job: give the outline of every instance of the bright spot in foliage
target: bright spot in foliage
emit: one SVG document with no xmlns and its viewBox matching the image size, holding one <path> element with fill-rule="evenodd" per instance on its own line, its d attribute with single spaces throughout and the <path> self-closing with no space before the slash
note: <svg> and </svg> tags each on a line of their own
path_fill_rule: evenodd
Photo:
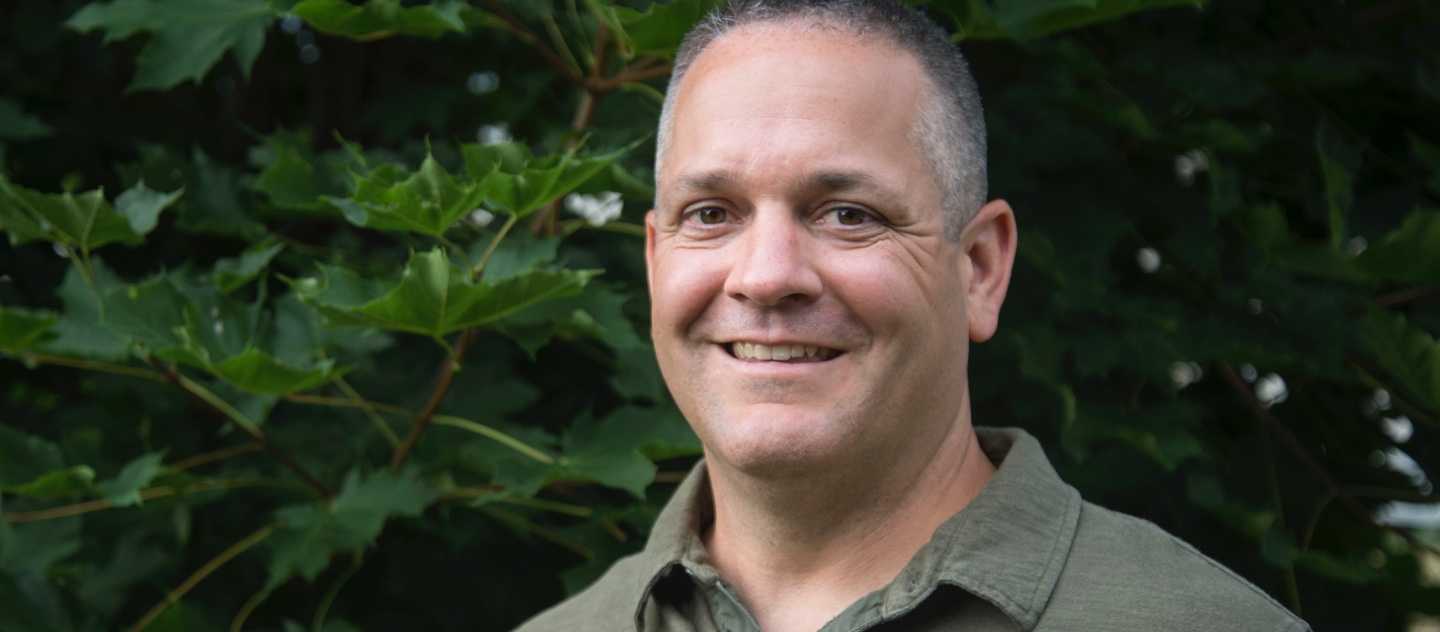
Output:
<svg viewBox="0 0 1440 632">
<path fill-rule="evenodd" d="M 595 195 L 571 194 L 565 200 L 565 206 L 568 211 L 584 218 L 591 226 L 601 226 L 619 217 L 623 206 L 620 193 L 612 191 L 606 191 Z"/>
<path fill-rule="evenodd" d="M 1161 258 L 1159 254 L 1155 249 L 1149 247 L 1145 247 L 1138 250 L 1136 254 L 1136 261 L 1141 270 L 1146 273 L 1153 273 L 1157 271 L 1161 264 Z"/>
<path fill-rule="evenodd" d="M 1288 389 L 1283 378 L 1276 373 L 1270 373 L 1262 377 L 1255 385 L 1255 396 L 1267 407 L 1285 401 L 1288 397 Z"/>
</svg>

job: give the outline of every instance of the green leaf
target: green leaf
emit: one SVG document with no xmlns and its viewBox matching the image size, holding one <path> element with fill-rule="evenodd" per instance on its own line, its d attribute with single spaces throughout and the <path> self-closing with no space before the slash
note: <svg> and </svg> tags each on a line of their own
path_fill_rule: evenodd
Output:
<svg viewBox="0 0 1440 632">
<path fill-rule="evenodd" d="M 43 194 L 15 185 L 0 174 L 0 227 L 9 232 L 12 245 L 38 240 L 51 240 L 70 246 L 85 254 L 98 247 L 115 242 L 138 244 L 155 225 L 158 214 L 178 198 L 179 193 L 161 194 L 151 191 L 141 183 L 123 193 L 116 202 L 122 206 L 119 213 L 107 203 L 100 189 L 77 195 L 71 193 Z"/>
<path fill-rule="evenodd" d="M 347 220 L 356 225 L 380 230 L 417 232 L 439 238 L 461 218 L 480 207 L 484 191 L 478 183 L 461 181 L 452 176 L 428 153 L 419 169 L 409 176 L 397 165 L 382 165 L 356 181 L 355 192 L 348 198 L 330 197 L 324 198 L 341 210 Z"/>
<path fill-rule="evenodd" d="M 96 483 L 95 487 L 102 497 L 111 502 L 113 506 L 120 507 L 137 505 L 141 504 L 140 490 L 150 484 L 162 471 L 163 452 L 152 452 L 141 456 L 128 463 L 114 478 Z"/>
<path fill-rule="evenodd" d="M 1359 167 L 1361 156 L 1360 148 L 1350 140 L 1328 119 L 1324 119 L 1316 131 L 1315 144 L 1324 186 L 1331 247 L 1338 251 L 1345 241 L 1347 219 L 1354 201 L 1354 175 Z"/>
<path fill-rule="evenodd" d="M 369 0 L 360 6 L 344 0 L 304 0 L 293 7 L 292 12 L 303 19 L 318 31 L 362 41 L 370 41 L 397 35 L 407 35 L 435 38 L 450 32 L 465 32 L 465 26 L 460 14 L 466 3 L 456 0 L 440 0 L 432 4 L 404 7 L 399 0 Z"/>
<path fill-rule="evenodd" d="M 1373 356 L 1375 362 L 1395 379 L 1403 389 L 1431 410 L 1440 410 L 1440 345 L 1431 333 L 1411 323 L 1404 315 L 1387 311 L 1373 306 L 1359 325 L 1359 335 L 1365 351 Z"/>
<path fill-rule="evenodd" d="M 52 312 L 26 309 L 15 307 L 0 306 L 0 351 L 15 353 L 26 350 L 42 342 L 52 333 L 51 329 L 58 321 L 58 316 Z"/>
<path fill-rule="evenodd" d="M 321 265 L 321 276 L 302 279 L 294 283 L 296 294 L 340 323 L 366 325 L 436 337 L 463 329 L 487 325 L 537 304 L 578 293 L 598 271 L 539 270 L 493 283 L 475 283 L 467 272 L 453 268 L 443 250 L 437 248 L 428 252 L 412 254 L 397 282 L 383 282 L 363 278 L 348 269 Z"/>
<path fill-rule="evenodd" d="M 1425 184 L 1435 195 L 1440 195 L 1440 147 L 1427 142 L 1412 133 L 1408 135 L 1413 154 L 1423 164 L 1430 174 Z"/>
<path fill-rule="evenodd" d="M 53 128 L 34 116 L 26 114 L 15 101 L 5 98 L 0 98 L 0 140 L 21 141 L 32 140 L 49 136 L 53 134 Z"/>
<path fill-rule="evenodd" d="M 557 472 L 551 478 L 588 480 L 629 492 L 637 498 L 644 498 L 645 488 L 653 481 L 656 467 L 640 450 L 644 443 L 653 440 L 647 433 L 634 433 L 632 427 L 624 425 L 625 417 L 609 417 L 599 423 L 586 416 L 578 420 L 562 438 L 563 455 L 556 463 Z"/>
<path fill-rule="evenodd" d="M 8 491 L 10 487 L 27 484 L 61 467 L 63 462 L 59 448 L 52 443 L 41 438 L 26 434 L 5 425 L 0 425 L 0 486 Z"/>
<path fill-rule="evenodd" d="M 666 3 L 658 2 L 651 5 L 643 12 L 618 5 L 610 9 L 615 20 L 612 24 L 612 28 L 618 23 L 617 32 L 629 56 L 646 55 L 673 58 L 685 34 L 706 14 L 722 4 L 721 0 L 676 0 Z"/>
<path fill-rule="evenodd" d="M 1358 263 L 1361 268 L 1380 278 L 1396 281 L 1430 285 L 1440 278 L 1440 211 L 1423 209 L 1409 214 L 1399 227 L 1368 247 L 1359 257 Z"/>
<path fill-rule="evenodd" d="M 82 465 L 71 467 L 48 472 L 26 483 L 15 485 L 0 486 L 6 492 L 37 499 L 56 500 L 65 499 L 84 494 L 90 491 L 95 475 L 92 468 Z"/>
<path fill-rule="evenodd" d="M 491 208 L 524 217 L 538 210 L 548 203 L 574 190 L 638 145 L 638 141 L 619 149 L 601 154 L 580 156 L 569 153 L 538 158 L 531 157 L 529 149 L 522 145 L 505 143 L 488 145 L 468 144 L 461 147 L 466 173 L 480 184 L 485 203 Z"/>
<path fill-rule="evenodd" d="M 249 393 L 264 395 L 282 395 L 314 387 L 330 379 L 335 368 L 332 360 L 318 358 L 308 353 L 314 349 L 279 349 L 259 305 L 245 305 L 221 295 L 215 287 L 181 287 L 173 274 L 154 277 L 138 284 L 113 290 L 105 297 L 107 327 L 140 346 L 140 352 L 202 369 Z M 287 355 L 283 361 L 277 354 Z"/>
<path fill-rule="evenodd" d="M 121 360 L 130 354 L 130 341 L 106 328 L 101 316 L 101 298 L 125 285 L 100 259 L 91 258 L 88 281 L 78 262 L 72 262 L 58 293 L 65 310 L 55 326 L 55 338 L 42 344 L 43 350 L 66 356 L 88 357 L 97 360 Z"/>
<path fill-rule="evenodd" d="M 269 244 L 261 243 L 251 247 L 236 257 L 219 259 L 211 272 L 211 279 L 222 293 L 229 293 L 247 284 L 263 271 L 275 256 L 285 247 L 281 243 Z"/>
<path fill-rule="evenodd" d="M 138 235 L 146 235 L 156 227 L 160 212 L 175 202 L 183 194 L 183 189 L 167 194 L 148 189 L 142 180 L 130 189 L 122 193 L 115 201 L 116 210 L 127 220 L 133 232 Z"/>
<path fill-rule="evenodd" d="M 323 360 L 316 362 L 312 368 L 302 368 L 289 365 L 266 353 L 252 347 L 238 354 L 227 358 L 211 366 L 209 370 L 226 381 L 252 393 L 275 395 L 283 395 L 316 387 L 332 379 L 333 361 Z"/>
<path fill-rule="evenodd" d="M 326 567 L 334 553 L 359 552 L 375 541 L 388 518 L 417 516 L 439 496 L 437 492 L 415 478 L 413 472 L 382 471 L 366 476 L 353 469 L 346 479 L 340 492 L 328 506 L 313 503 L 286 507 L 276 512 L 280 526 L 269 540 L 271 551 L 267 588 L 275 588 L 296 574 L 311 582 Z"/>
<path fill-rule="evenodd" d="M 129 87 L 131 91 L 151 89 L 165 90 L 188 80 L 199 82 L 226 52 L 232 52 L 246 78 L 264 43 L 265 29 L 276 14 L 266 0 L 189 0 L 185 2 L 163 2 L 156 0 L 116 0 L 108 3 L 94 2 L 82 8 L 67 21 L 67 26 L 79 32 L 104 31 L 106 43 L 141 33 L 150 34 L 149 40 L 137 58 L 137 72 Z"/>
</svg>

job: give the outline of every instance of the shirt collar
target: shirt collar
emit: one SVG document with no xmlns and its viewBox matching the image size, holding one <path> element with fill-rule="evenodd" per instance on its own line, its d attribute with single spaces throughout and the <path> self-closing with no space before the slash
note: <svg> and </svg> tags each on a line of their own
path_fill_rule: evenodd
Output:
<svg viewBox="0 0 1440 632">
<path fill-rule="evenodd" d="M 1075 535 L 1081 506 L 1080 494 L 1058 477 L 1037 440 L 1023 430 L 1012 428 L 976 428 L 979 444 L 998 469 L 978 496 L 959 512 L 942 524 L 891 584 L 871 596 L 881 600 L 880 615 L 887 620 L 913 609 L 940 585 L 955 586 L 988 601 L 1026 630 L 1034 627 L 1057 582 Z M 641 555 L 643 585 L 636 586 L 639 599 L 636 612 L 637 629 L 643 629 L 641 618 L 656 586 L 672 572 L 701 563 L 709 572 L 699 534 L 710 518 L 712 508 L 706 471 L 702 460 L 692 470 L 663 509 Z"/>
</svg>

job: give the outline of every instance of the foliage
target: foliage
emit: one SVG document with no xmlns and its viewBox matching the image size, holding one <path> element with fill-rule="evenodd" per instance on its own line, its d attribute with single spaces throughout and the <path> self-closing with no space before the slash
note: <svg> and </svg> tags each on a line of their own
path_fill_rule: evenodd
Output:
<svg viewBox="0 0 1440 632">
<path fill-rule="evenodd" d="M 711 0 L 565 2 L 264 0 L 25 2 L 0 9 L 6 52 L 0 59 L 0 232 L 0 545 L 0 629 L 506 629 L 582 586 L 643 541 L 651 520 L 700 448 L 664 392 L 647 339 L 640 221 L 651 200 L 650 140 L 674 46 Z M 1322 629 L 1405 629 L 1414 615 L 1438 615 L 1435 519 L 1405 522 L 1404 515 L 1437 506 L 1430 477 L 1440 462 L 1440 131 L 1436 9 L 1422 3 L 1264 5 L 1180 0 L 932 0 L 920 3 L 963 43 L 986 97 L 992 189 L 1018 209 L 1022 249 L 999 335 L 971 352 L 975 418 L 984 425 L 1019 425 L 1042 437 L 1063 475 L 1090 499 L 1155 521 L 1248 577 Z"/>
</svg>

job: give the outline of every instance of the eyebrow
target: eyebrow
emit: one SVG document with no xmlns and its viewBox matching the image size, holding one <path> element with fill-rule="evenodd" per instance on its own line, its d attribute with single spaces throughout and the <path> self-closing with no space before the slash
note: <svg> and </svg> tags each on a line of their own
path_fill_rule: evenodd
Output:
<svg viewBox="0 0 1440 632">
<path fill-rule="evenodd" d="M 824 170 L 809 173 L 802 177 L 794 189 L 810 192 L 841 193 L 862 190 L 867 190 L 892 196 L 896 193 L 884 186 L 873 176 L 865 172 L 849 170 Z M 733 188 L 737 185 L 740 179 L 735 172 L 727 169 L 718 169 L 683 176 L 679 178 L 677 190 L 690 193 L 701 193 L 718 192 Z"/>
</svg>

